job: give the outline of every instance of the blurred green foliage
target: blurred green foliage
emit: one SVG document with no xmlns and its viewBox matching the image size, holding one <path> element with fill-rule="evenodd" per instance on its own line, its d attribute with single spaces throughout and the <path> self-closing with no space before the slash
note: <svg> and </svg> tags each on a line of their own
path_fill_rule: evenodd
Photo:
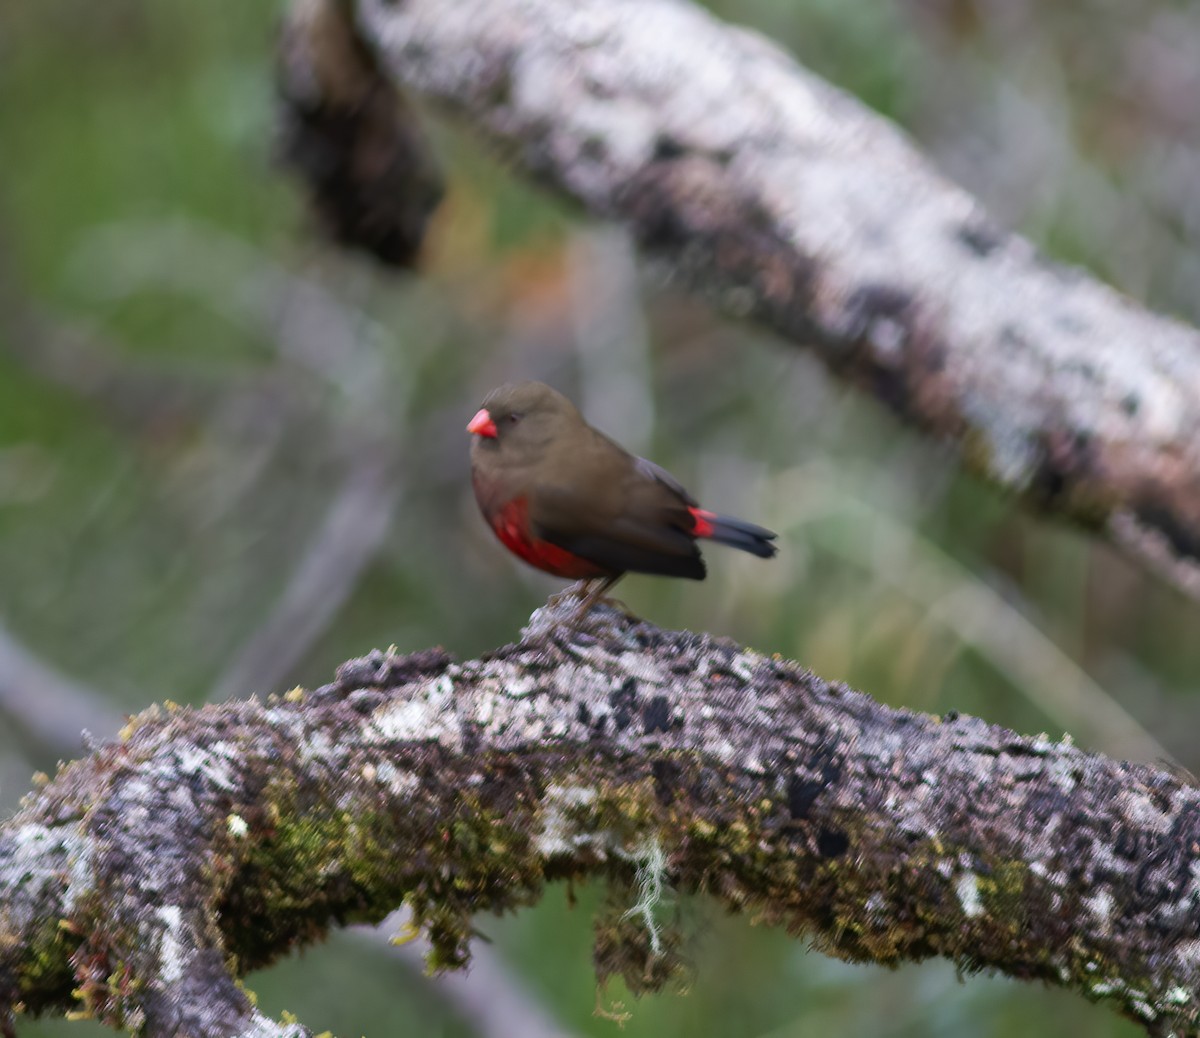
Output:
<svg viewBox="0 0 1200 1038">
<path fill-rule="evenodd" d="M 0 6 L 0 135 L 7 159 L 0 183 L 0 619 L 16 638 L 126 712 L 163 698 L 197 703 L 247 674 L 238 695 L 322 682 L 341 659 L 392 642 L 404 651 L 438 643 L 466 656 L 508 640 L 554 584 L 511 561 L 482 528 L 467 486 L 463 425 L 487 387 L 513 377 L 544 377 L 589 403 L 598 425 L 621 408 L 595 375 L 610 368 L 618 387 L 650 382 L 643 448 L 713 504 L 779 529 L 784 550 L 776 565 L 712 552 L 706 585 L 632 578 L 621 589 L 630 607 L 664 625 L 709 629 L 801 660 L 821 673 L 918 709 L 969 711 L 1023 731 L 1063 731 L 1104 750 L 1122 735 L 1093 725 L 1096 695 L 1111 694 L 1185 764 L 1196 767 L 1197 608 L 1077 532 L 1041 522 L 956 473 L 943 451 L 903 430 L 875 404 L 831 382 L 806 354 L 653 286 L 589 307 L 592 283 L 629 260 L 620 240 L 510 176 L 456 128 L 431 121 L 452 180 L 424 279 L 391 276 L 313 242 L 296 192 L 271 163 L 273 5 L 47 1 Z M 752 0 L 712 4 L 720 15 L 759 27 L 829 78 L 906 125 L 941 166 L 1060 258 L 1082 263 L 1156 305 L 1198 319 L 1200 110 L 1194 104 L 1200 15 L 1164 0 L 1128 10 L 1094 0 L 1064 8 L 996 0 L 920 0 L 870 5 Z M 697 960 L 693 990 L 637 1001 L 624 1035 L 798 1036 L 834 1033 L 886 1036 L 1133 1035 L 1136 1030 L 1074 997 L 990 978 L 958 982 L 944 963 L 887 972 L 832 962 L 779 935 L 688 903 Z M 379 952 L 342 936 L 249 980 L 266 1008 L 342 1034 L 469 1035 L 434 988 Z M 594 1018 L 587 889 L 573 910 L 557 888 L 536 911 L 479 925 L 561 1022 L 581 1034 L 616 1035 L 616 1025 Z M 325 609 L 329 619 L 264 642 L 263 626 L 313 548 L 331 501 L 345 497 L 364 455 L 379 461 L 362 476 L 387 531 L 363 548 L 355 577 L 336 593 L 319 587 L 303 616 Z M 0 806 L 13 807 L 34 767 L 51 767 L 58 750 L 34 745 L 0 725 Z M 598 358 L 580 346 L 633 315 L 633 336 Z M 100 1033 L 91 1024 L 25 1024 L 28 1036 Z M 295 649 L 282 667 L 256 665 L 249 643 Z M 1049 687 L 1064 699 L 1047 712 Z"/>
</svg>

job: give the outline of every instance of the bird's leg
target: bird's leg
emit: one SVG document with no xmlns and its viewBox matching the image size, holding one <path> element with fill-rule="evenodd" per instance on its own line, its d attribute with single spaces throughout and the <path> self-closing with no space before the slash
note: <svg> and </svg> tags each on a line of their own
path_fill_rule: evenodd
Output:
<svg viewBox="0 0 1200 1038">
<path fill-rule="evenodd" d="M 569 597 L 582 598 L 587 592 L 592 582 L 589 578 L 575 581 L 562 590 L 549 596 L 548 603 L 553 606 L 557 606 Z"/>
<path fill-rule="evenodd" d="M 623 574 L 619 573 L 597 580 L 585 594 L 580 605 L 572 617 L 571 624 L 576 625 L 584 618 L 599 599 L 620 580 Z"/>
</svg>

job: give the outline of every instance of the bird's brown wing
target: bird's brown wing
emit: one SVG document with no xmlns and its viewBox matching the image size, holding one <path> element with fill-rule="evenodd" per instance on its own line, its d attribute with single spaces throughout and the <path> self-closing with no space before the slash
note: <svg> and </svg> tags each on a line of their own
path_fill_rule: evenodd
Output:
<svg viewBox="0 0 1200 1038">
<path fill-rule="evenodd" d="M 567 531 L 543 528 L 544 539 L 569 552 L 615 573 L 634 572 L 704 580 L 706 569 L 695 542 L 682 531 L 669 527 L 655 527 L 625 519 L 619 519 L 609 524 L 602 530 L 583 530 Z"/>
<path fill-rule="evenodd" d="M 634 463 L 634 468 L 638 475 L 648 481 L 662 485 L 677 499 L 675 503 L 690 506 L 697 506 L 697 502 L 675 477 L 660 466 L 646 459 L 630 455 Z"/>
<path fill-rule="evenodd" d="M 553 481 L 539 485 L 530 496 L 530 519 L 537 536 L 614 572 L 635 572 L 703 579 L 706 571 L 695 541 L 689 534 L 694 522 L 687 508 L 695 502 L 672 476 L 655 464 L 632 455 L 597 432 L 586 448 L 586 457 L 573 459 L 572 465 L 562 467 Z"/>
</svg>

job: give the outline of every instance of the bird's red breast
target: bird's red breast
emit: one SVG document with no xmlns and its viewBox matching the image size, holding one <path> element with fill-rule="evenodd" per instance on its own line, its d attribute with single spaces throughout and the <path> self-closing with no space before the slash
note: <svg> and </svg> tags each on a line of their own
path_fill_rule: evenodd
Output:
<svg viewBox="0 0 1200 1038">
<path fill-rule="evenodd" d="M 581 557 L 533 535 L 529 527 L 527 502 L 523 497 L 506 503 L 489 518 L 489 522 L 498 539 L 514 554 L 529 564 L 550 574 L 568 579 L 590 579 L 609 575 L 610 571 L 601 568 Z"/>
</svg>

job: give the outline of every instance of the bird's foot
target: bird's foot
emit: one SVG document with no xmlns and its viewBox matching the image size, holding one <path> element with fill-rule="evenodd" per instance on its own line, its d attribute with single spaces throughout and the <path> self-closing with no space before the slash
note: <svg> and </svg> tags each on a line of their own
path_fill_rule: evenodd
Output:
<svg viewBox="0 0 1200 1038">
<path fill-rule="evenodd" d="M 585 597 L 592 582 L 585 579 L 574 582 L 561 591 L 550 595 L 546 604 L 552 608 L 557 608 L 571 598 L 581 599 Z"/>
<path fill-rule="evenodd" d="M 583 583 L 584 593 L 581 601 L 570 621 L 570 626 L 577 627 L 597 602 L 603 598 L 605 592 L 615 585 L 620 578 L 621 574 L 618 574 Z"/>
<path fill-rule="evenodd" d="M 535 613 L 538 622 L 525 629 L 524 634 L 529 635 L 537 628 L 566 634 L 573 631 L 581 632 L 603 621 L 602 617 L 590 618 L 595 606 L 602 605 L 601 613 L 609 612 L 609 622 L 612 623 L 611 613 L 625 619 L 637 620 L 622 601 L 604 596 L 604 592 L 610 589 L 620 577 L 608 577 L 596 579 L 580 581 L 549 597 L 544 607 Z M 571 605 L 576 606 L 568 612 Z"/>
<path fill-rule="evenodd" d="M 600 596 L 581 603 L 572 616 L 570 622 L 572 627 L 579 627 L 598 606 L 602 606 L 629 619 L 637 618 L 623 601 L 609 596 Z"/>
<path fill-rule="evenodd" d="M 603 636 L 603 632 L 624 627 L 630 622 L 637 623 L 639 619 L 622 601 L 602 595 L 612 582 L 602 581 L 588 590 L 586 582 L 583 589 L 590 592 L 571 610 L 571 600 L 581 589 L 574 585 L 548 598 L 546 605 L 536 611 L 531 618 L 531 622 L 522 631 L 522 640 L 531 641 L 542 639 L 557 643 L 565 649 L 578 642 L 580 636 L 592 640 Z"/>
</svg>

